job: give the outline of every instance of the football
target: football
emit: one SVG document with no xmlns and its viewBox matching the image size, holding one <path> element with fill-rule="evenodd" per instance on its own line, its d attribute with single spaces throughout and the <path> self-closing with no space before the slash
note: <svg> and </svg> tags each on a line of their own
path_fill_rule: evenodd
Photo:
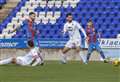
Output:
<svg viewBox="0 0 120 82">
<path fill-rule="evenodd" d="M 113 65 L 115 66 L 119 66 L 120 62 L 120 61 L 116 59 L 116 60 L 113 61 Z"/>
</svg>

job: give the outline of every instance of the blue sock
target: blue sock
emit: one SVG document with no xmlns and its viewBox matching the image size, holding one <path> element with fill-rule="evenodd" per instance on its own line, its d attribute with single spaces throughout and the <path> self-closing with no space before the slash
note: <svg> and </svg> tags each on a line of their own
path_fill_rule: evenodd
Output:
<svg viewBox="0 0 120 82">
<path fill-rule="evenodd" d="M 103 59 L 105 59 L 104 53 L 101 51 L 100 54 Z"/>
<path fill-rule="evenodd" d="M 88 62 L 91 54 L 89 53 L 87 54 L 87 58 L 86 62 Z"/>
</svg>

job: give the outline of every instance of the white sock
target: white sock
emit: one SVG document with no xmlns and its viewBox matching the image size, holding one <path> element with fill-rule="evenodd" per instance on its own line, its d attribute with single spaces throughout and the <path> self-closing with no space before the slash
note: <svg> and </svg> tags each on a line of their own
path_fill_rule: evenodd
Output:
<svg viewBox="0 0 120 82">
<path fill-rule="evenodd" d="M 64 64 L 65 63 L 67 62 L 67 58 L 65 53 L 64 55 L 62 52 L 61 56 L 61 60 Z"/>
<path fill-rule="evenodd" d="M 83 51 L 81 51 L 80 50 L 79 55 L 81 58 L 84 64 L 85 62 L 86 64 L 86 58 L 84 54 L 83 55 Z"/>
<path fill-rule="evenodd" d="M 0 61 L 0 65 L 8 64 L 12 62 L 12 58 L 7 58 L 9 59 L 2 60 Z"/>
</svg>

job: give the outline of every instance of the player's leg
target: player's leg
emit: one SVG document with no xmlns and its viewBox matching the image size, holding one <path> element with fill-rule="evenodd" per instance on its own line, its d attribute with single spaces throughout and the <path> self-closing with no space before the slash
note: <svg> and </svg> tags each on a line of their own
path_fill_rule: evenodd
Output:
<svg viewBox="0 0 120 82">
<path fill-rule="evenodd" d="M 67 62 L 67 58 L 66 53 L 71 49 L 67 47 L 64 47 L 63 51 L 62 49 L 61 57 L 61 61 L 62 63 L 66 63 Z"/>
<path fill-rule="evenodd" d="M 84 63 L 86 62 L 86 58 L 84 54 L 83 55 L 83 51 L 80 51 L 81 47 L 81 40 L 80 41 L 79 39 L 74 41 L 75 43 L 75 47 L 77 48 L 75 48 L 77 53 L 78 53 Z"/>
<path fill-rule="evenodd" d="M 86 57 L 86 62 L 87 64 L 90 58 L 90 56 L 93 51 L 93 49 L 94 45 L 91 43 L 90 43 L 88 48 L 87 59 Z"/>
<path fill-rule="evenodd" d="M 39 41 L 37 37 L 38 36 L 35 36 L 33 41 L 34 43 L 35 48 L 36 47 L 40 47 L 39 44 L 39 42 L 37 41 Z"/>
<path fill-rule="evenodd" d="M 61 56 L 61 61 L 62 63 L 66 63 L 67 62 L 67 58 L 66 53 L 71 49 L 73 45 L 71 40 L 69 40 L 66 44 L 62 51 Z"/>
<path fill-rule="evenodd" d="M 13 57 L 6 59 L 0 61 L 0 65 L 3 65 L 11 63 L 15 63 L 15 58 L 11 58 Z"/>
<path fill-rule="evenodd" d="M 104 61 L 104 62 L 108 62 L 105 60 L 105 56 L 100 46 L 98 46 L 100 45 L 96 43 L 96 48 L 97 52 L 99 52 L 101 56 Z"/>
<path fill-rule="evenodd" d="M 77 53 L 78 53 L 81 58 L 84 64 L 86 62 L 86 58 L 84 54 L 83 55 L 83 51 L 79 51 L 81 50 L 80 46 L 78 46 L 75 48 Z"/>
<path fill-rule="evenodd" d="M 38 35 L 35 35 L 34 39 L 34 43 L 35 47 L 39 47 L 39 53 L 38 54 L 41 60 L 40 65 L 44 65 L 44 62 L 43 53 L 40 49 L 40 45 L 38 37 L 39 37 L 39 33 L 38 31 L 37 33 Z"/>
<path fill-rule="evenodd" d="M 43 55 L 44 55 L 42 51 L 39 49 L 38 57 L 39 55 L 41 62 L 40 60 L 40 65 L 44 65 L 44 60 Z"/>
<path fill-rule="evenodd" d="M 27 62 L 28 61 L 24 61 L 26 60 L 22 57 L 17 57 L 16 60 L 16 64 L 22 66 L 28 65 Z"/>
</svg>

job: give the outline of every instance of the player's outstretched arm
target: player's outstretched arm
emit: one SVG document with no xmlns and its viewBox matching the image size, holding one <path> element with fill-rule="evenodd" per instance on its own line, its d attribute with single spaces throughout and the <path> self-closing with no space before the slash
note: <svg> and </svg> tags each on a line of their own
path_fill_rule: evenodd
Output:
<svg viewBox="0 0 120 82">
<path fill-rule="evenodd" d="M 11 33 L 12 33 L 18 30 L 19 28 L 20 30 L 20 25 L 18 25 L 15 29 L 10 32 Z"/>
</svg>

